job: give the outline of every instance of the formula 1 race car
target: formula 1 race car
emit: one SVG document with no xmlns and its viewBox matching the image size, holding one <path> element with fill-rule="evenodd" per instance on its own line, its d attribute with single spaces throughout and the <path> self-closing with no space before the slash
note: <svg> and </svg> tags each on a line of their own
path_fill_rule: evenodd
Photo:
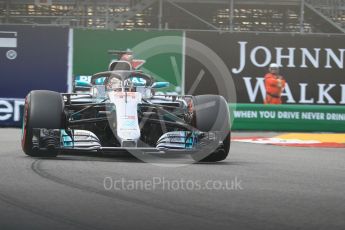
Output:
<svg viewBox="0 0 345 230">
<path fill-rule="evenodd" d="M 89 82 L 75 81 L 74 93 L 60 93 L 43 90 L 32 91 L 26 96 L 24 112 L 22 136 L 22 149 L 28 155 L 34 157 L 55 157 L 59 152 L 85 151 L 114 152 L 120 151 L 131 152 L 140 152 L 144 154 L 160 154 L 167 155 L 176 153 L 189 155 L 196 161 L 203 161 L 214 162 L 224 160 L 227 156 L 230 149 L 230 125 L 228 104 L 222 96 L 214 95 L 188 96 L 175 96 L 155 95 L 156 90 L 168 86 L 168 82 L 155 82 L 151 76 L 132 66 L 140 67 L 143 63 L 133 60 L 120 58 L 110 63 L 108 71 L 94 74 Z M 128 55 L 128 52 L 118 53 L 122 55 Z"/>
</svg>

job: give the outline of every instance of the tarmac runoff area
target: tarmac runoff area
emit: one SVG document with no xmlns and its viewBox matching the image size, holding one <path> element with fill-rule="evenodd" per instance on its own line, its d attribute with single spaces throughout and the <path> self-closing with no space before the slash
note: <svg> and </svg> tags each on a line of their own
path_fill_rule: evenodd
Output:
<svg viewBox="0 0 345 230">
<path fill-rule="evenodd" d="M 223 162 L 212 164 L 192 164 L 181 167 L 167 167 L 144 163 L 129 155 L 102 155 L 96 154 L 60 155 L 55 159 L 32 158 L 25 156 L 20 147 L 21 130 L 17 129 L 0 129 L 0 223 L 1 229 L 110 229 L 218 229 L 270 229 L 274 230 L 285 229 L 345 229 L 345 151 L 343 147 L 288 146 L 281 144 L 244 142 L 243 139 L 275 139 L 287 143 L 298 140 L 302 142 L 315 142 L 344 144 L 344 134 L 302 134 L 234 132 L 229 157 Z"/>
</svg>

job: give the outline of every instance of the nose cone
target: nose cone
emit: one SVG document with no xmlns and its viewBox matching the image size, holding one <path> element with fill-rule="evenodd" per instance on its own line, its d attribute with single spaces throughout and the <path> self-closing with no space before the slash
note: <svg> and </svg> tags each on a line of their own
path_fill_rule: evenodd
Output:
<svg viewBox="0 0 345 230">
<path fill-rule="evenodd" d="M 115 92 L 113 91 L 108 93 L 110 101 L 115 104 L 116 110 L 116 124 L 117 122 L 116 130 L 113 130 L 113 133 L 115 133 L 117 138 L 119 139 L 120 143 L 127 143 L 133 141 L 137 142 L 140 138 L 140 130 L 138 120 L 138 116 L 137 109 L 138 105 L 141 101 L 141 94 L 137 92 Z"/>
</svg>

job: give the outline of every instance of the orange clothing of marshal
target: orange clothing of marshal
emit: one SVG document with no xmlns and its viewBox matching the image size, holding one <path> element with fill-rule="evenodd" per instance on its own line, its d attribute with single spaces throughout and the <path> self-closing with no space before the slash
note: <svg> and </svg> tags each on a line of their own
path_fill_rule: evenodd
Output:
<svg viewBox="0 0 345 230">
<path fill-rule="evenodd" d="M 265 85 L 266 93 L 265 104 L 282 104 L 281 95 L 285 87 L 286 83 L 285 79 L 281 76 L 271 73 L 267 73 L 265 76 Z"/>
</svg>

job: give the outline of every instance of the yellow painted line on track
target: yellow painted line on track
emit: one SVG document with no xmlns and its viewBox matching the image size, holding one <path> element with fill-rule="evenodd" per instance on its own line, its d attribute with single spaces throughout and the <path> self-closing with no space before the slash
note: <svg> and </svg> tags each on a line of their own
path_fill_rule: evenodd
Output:
<svg viewBox="0 0 345 230">
<path fill-rule="evenodd" d="M 287 133 L 289 134 L 285 134 L 274 137 L 277 138 L 285 139 L 289 140 L 293 139 L 304 140 L 310 140 L 319 141 L 325 143 L 345 143 L 345 134 L 328 134 L 324 133 L 320 134 L 308 133 Z"/>
</svg>

